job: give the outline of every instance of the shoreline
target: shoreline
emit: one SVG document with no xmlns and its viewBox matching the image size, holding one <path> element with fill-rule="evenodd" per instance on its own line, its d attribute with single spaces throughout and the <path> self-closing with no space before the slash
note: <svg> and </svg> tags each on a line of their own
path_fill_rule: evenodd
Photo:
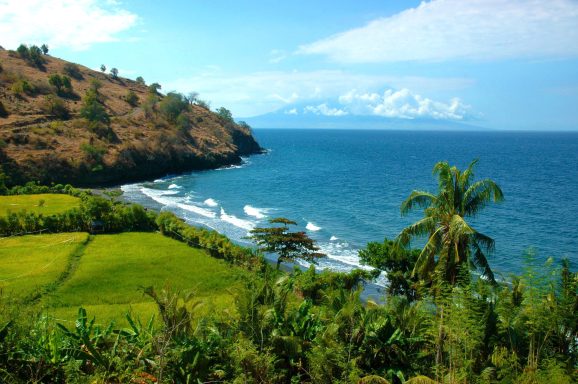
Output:
<svg viewBox="0 0 578 384">
<path fill-rule="evenodd" d="M 107 192 L 112 192 L 114 195 L 113 199 L 124 204 L 138 204 L 159 214 L 162 210 L 162 204 L 158 203 L 151 199 L 150 204 L 144 204 L 128 199 L 122 189 L 122 185 L 119 185 L 111 188 L 91 188 L 90 191 L 104 197 L 111 197 Z M 385 303 L 383 290 L 385 287 L 377 284 L 373 281 L 363 281 L 362 288 L 361 299 L 365 302 L 371 300 L 377 303 Z M 175 215 L 189 226 L 204 228 L 208 230 L 214 231 L 226 237 L 235 244 L 245 247 L 251 248 L 255 248 L 254 243 L 245 242 L 241 242 L 232 238 L 226 234 L 208 226 L 197 223 L 190 223 L 184 218 L 176 214 Z M 297 267 L 302 271 L 305 271 L 309 268 L 294 262 L 285 262 L 280 265 L 280 270 L 289 274 Z M 335 270 L 331 268 L 326 268 L 320 269 L 318 265 L 315 265 L 316 273 L 320 273 L 325 270 L 332 272 L 343 273 L 352 273 L 350 272 Z M 271 265 L 276 265 L 276 258 L 270 254 L 264 254 L 265 261 Z M 153 180 L 142 181 L 142 183 L 155 181 Z M 360 267 L 352 269 L 362 269 Z M 132 184 L 138 184 L 138 182 Z"/>
</svg>

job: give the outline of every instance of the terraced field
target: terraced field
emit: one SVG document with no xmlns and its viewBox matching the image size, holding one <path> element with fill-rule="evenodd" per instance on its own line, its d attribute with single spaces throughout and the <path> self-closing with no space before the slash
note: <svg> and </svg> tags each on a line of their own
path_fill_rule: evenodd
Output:
<svg viewBox="0 0 578 384">
<path fill-rule="evenodd" d="M 65 277 L 76 255 L 82 252 L 89 236 L 85 233 L 63 233 L 50 235 L 32 235 L 17 237 L 0 238 L 0 289 L 2 293 L 2 298 L 14 303 L 20 303 L 37 301 L 38 297 L 56 288 L 56 284 Z"/>
<path fill-rule="evenodd" d="M 60 213 L 79 206 L 81 202 L 79 198 L 64 194 L 35 194 L 33 195 L 25 195 L 1 196 L 0 201 L 0 216 L 4 216 L 11 212 L 15 213 L 24 210 L 30 213 L 42 214 L 45 216 Z"/>
<path fill-rule="evenodd" d="M 232 292 L 239 286 L 244 272 L 208 255 L 204 251 L 191 248 L 184 244 L 156 233 L 128 233 L 90 236 L 83 233 L 65 233 L 52 235 L 34 235 L 0 239 L 0 262 L 4 266 L 0 272 L 1 285 L 5 303 L 41 308 L 46 313 L 62 321 L 74 321 L 79 306 L 85 307 L 91 317 L 95 316 L 100 324 L 114 320 L 120 325 L 124 324 L 125 313 L 129 312 L 145 321 L 157 311 L 151 298 L 143 294 L 143 288 L 152 286 L 158 291 L 167 288 L 185 293 L 193 293 L 194 300 L 202 303 L 196 310 L 201 314 L 230 307 L 233 302 Z"/>
<path fill-rule="evenodd" d="M 241 271 L 209 256 L 204 251 L 191 248 L 184 244 L 155 233 L 124 233 L 115 235 L 96 235 L 86 249 L 74 274 L 51 295 L 45 301 L 48 310 L 61 317 L 74 318 L 78 307 L 82 305 L 99 319 L 108 320 L 122 320 L 127 310 L 146 317 L 156 312 L 156 308 L 151 299 L 143 294 L 143 288 L 152 286 L 158 291 L 165 288 L 186 293 L 193 293 L 196 299 L 203 301 L 202 312 L 209 311 L 213 306 L 226 307 L 232 303 L 231 289 L 240 283 Z"/>
</svg>

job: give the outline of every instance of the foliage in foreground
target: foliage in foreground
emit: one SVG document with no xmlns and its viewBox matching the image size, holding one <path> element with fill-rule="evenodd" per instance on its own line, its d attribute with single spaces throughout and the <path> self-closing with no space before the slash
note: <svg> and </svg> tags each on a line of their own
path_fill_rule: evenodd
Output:
<svg viewBox="0 0 578 384">
<path fill-rule="evenodd" d="M 198 298 L 169 290 L 160 290 L 150 287 L 143 291 L 157 306 L 161 327 L 153 321 L 142 322 L 127 314 L 128 328 L 100 327 L 81 307 L 74 325 L 60 325 L 41 316 L 30 319 L 3 318 L 0 324 L 0 381 L 8 383 L 31 382 L 142 382 L 185 383 L 208 382 L 241 383 L 341 383 L 364 382 L 453 383 L 571 383 L 576 381 L 577 346 L 578 273 L 570 271 L 567 261 L 559 269 L 549 261 L 543 266 L 531 253 L 527 258 L 527 271 L 514 279 L 514 285 L 505 284 L 497 287 L 480 280 L 446 290 L 443 294 L 409 302 L 404 296 L 390 296 L 385 306 L 360 300 L 359 286 L 339 274 L 302 272 L 285 275 L 269 267 L 246 281 L 245 288 L 234 292 L 235 306 L 222 314 L 195 316 L 201 303 Z M 310 290 L 302 288 L 314 285 L 320 289 Z"/>
</svg>

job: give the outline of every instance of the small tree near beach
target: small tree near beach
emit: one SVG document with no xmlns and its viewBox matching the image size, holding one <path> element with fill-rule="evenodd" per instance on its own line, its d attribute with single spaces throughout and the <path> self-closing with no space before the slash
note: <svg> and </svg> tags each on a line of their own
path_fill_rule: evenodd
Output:
<svg viewBox="0 0 578 384">
<path fill-rule="evenodd" d="M 322 253 L 318 253 L 319 249 L 315 244 L 315 240 L 311 239 L 305 232 L 289 232 L 289 225 L 296 225 L 297 223 L 291 220 L 284 218 L 275 218 L 268 221 L 272 224 L 281 224 L 281 226 L 268 227 L 264 228 L 256 228 L 250 231 L 251 235 L 250 237 L 258 246 L 262 252 L 275 253 L 278 255 L 276 266 L 279 270 L 281 262 L 292 262 L 299 259 L 305 260 L 314 264 L 318 258 L 326 256 Z"/>
</svg>

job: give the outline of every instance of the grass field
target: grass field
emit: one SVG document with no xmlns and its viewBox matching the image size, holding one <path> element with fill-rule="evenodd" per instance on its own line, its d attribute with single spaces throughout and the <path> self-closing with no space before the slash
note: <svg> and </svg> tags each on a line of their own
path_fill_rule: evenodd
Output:
<svg viewBox="0 0 578 384">
<path fill-rule="evenodd" d="M 0 238 L 0 288 L 4 298 L 18 302 L 38 291 L 45 289 L 48 285 L 56 282 L 66 269 L 72 256 L 87 240 L 89 234 L 81 233 L 64 233 L 51 235 L 33 235 L 17 237 Z"/>
<path fill-rule="evenodd" d="M 0 196 L 0 216 L 4 216 L 9 212 L 18 212 L 22 210 L 25 210 L 30 213 L 42 214 L 46 216 L 66 211 L 80 205 L 80 199 L 69 195 L 61 194 L 37 194 L 33 195 Z"/>
<path fill-rule="evenodd" d="M 209 256 L 203 251 L 191 248 L 184 244 L 155 233 L 123 233 L 116 235 L 99 235 L 94 237 L 87 247 L 74 274 L 43 301 L 48 312 L 57 318 L 71 320 L 75 319 L 78 307 L 82 305 L 86 308 L 90 316 L 96 316 L 98 323 L 114 320 L 122 322 L 125 313 L 131 311 L 145 320 L 157 311 L 151 298 L 143 295 L 142 288 L 153 285 L 158 292 L 165 287 L 186 292 L 193 292 L 196 299 L 202 301 L 201 312 L 212 311 L 215 307 L 226 308 L 232 305 L 232 292 L 239 285 L 243 272 Z"/>
</svg>

